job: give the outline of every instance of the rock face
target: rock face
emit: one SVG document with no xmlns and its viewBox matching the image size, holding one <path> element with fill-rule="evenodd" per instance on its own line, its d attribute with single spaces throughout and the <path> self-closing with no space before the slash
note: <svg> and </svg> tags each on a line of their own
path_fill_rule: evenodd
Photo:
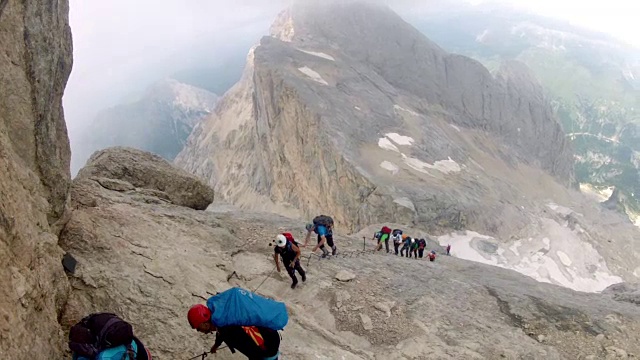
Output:
<svg viewBox="0 0 640 360">
<path fill-rule="evenodd" d="M 0 256 L 2 260 L 0 273 L 0 357 L 19 359 L 44 359 L 61 358 L 61 348 L 64 343 L 63 334 L 57 320 L 67 296 L 68 282 L 61 264 L 63 252 L 57 245 L 57 234 L 65 222 L 70 181 L 69 163 L 70 151 L 62 109 L 62 94 L 72 66 L 71 35 L 68 19 L 68 1 L 0 1 L 0 75 L 0 88 L 2 92 L 0 99 Z"/>
<path fill-rule="evenodd" d="M 215 337 L 197 335 L 188 325 L 185 314 L 190 306 L 232 286 L 240 286 L 286 303 L 290 318 L 281 343 L 282 357 L 294 359 L 386 359 L 427 358 L 450 359 L 555 359 L 604 358 L 608 352 L 640 354 L 640 306 L 612 300 L 609 295 L 581 293 L 549 284 L 539 283 L 516 272 L 445 256 L 439 257 L 434 263 L 362 251 L 362 240 L 334 234 L 341 253 L 330 259 L 309 258 L 308 248 L 303 248 L 302 264 L 309 276 L 292 291 L 287 274 L 274 275 L 272 238 L 281 231 L 289 231 L 300 240 L 304 233 L 304 223 L 267 213 L 198 211 L 168 203 L 135 190 L 122 191 L 123 178 L 111 178 L 111 185 L 105 187 L 98 178 L 78 177 L 73 182 L 71 198 L 74 211 L 61 237 L 61 245 L 79 260 L 78 268 L 70 280 L 73 288 L 61 321 L 66 328 L 85 314 L 94 311 L 115 311 L 132 323 L 136 332 L 158 359 L 188 358 L 209 349 Z M 349 273 L 350 282 L 334 281 L 336 274 L 342 271 Z M 227 350 L 221 350 L 218 356 L 227 356 Z M 370 250 L 376 243 L 370 242 L 365 245 Z"/>
<path fill-rule="evenodd" d="M 131 190 L 135 187 L 154 192 L 152 195 L 167 199 L 174 204 L 200 210 L 204 210 L 214 199 L 214 191 L 209 186 L 193 175 L 173 166 L 159 156 L 136 149 L 123 147 L 114 147 L 99 151 L 92 155 L 87 164 L 78 174 L 77 178 L 95 178 L 100 185 L 110 190 L 123 191 Z"/>
<path fill-rule="evenodd" d="M 612 285 L 603 290 L 603 294 L 608 294 L 612 295 L 615 300 L 627 302 L 635 304 L 640 306 L 640 283 L 631 284 L 625 283 L 621 283 Z"/>
<path fill-rule="evenodd" d="M 270 38 L 265 36 L 249 55 L 243 79 L 225 95 L 213 115 L 195 127 L 184 150 L 176 158 L 175 163 L 191 172 L 208 179 L 222 197 L 245 208 L 275 210 L 296 209 L 299 215 L 312 216 L 318 213 L 331 213 L 339 225 L 354 231 L 371 223 L 390 221 L 456 228 L 471 224 L 482 230 L 495 231 L 501 226 L 496 221 L 495 211 L 515 212 L 510 205 L 519 190 L 531 188 L 512 175 L 522 166 L 542 169 L 568 185 L 572 180 L 572 153 L 538 83 L 520 63 L 507 63 L 494 78 L 480 63 L 465 57 L 446 53 L 388 9 L 368 4 L 331 2 L 331 4 L 294 6 L 275 21 Z M 524 217 L 516 222 L 526 223 Z"/>
<path fill-rule="evenodd" d="M 178 82 L 172 79 L 166 79 L 149 87 L 140 100 L 130 103 L 120 105 L 101 111 L 74 146 L 74 155 L 72 161 L 73 173 L 77 172 L 92 153 L 107 147 L 116 146 L 129 146 L 157 154 L 170 161 L 180 152 L 193 128 L 202 118 L 212 112 L 218 100 L 217 95 L 202 89 Z"/>
</svg>

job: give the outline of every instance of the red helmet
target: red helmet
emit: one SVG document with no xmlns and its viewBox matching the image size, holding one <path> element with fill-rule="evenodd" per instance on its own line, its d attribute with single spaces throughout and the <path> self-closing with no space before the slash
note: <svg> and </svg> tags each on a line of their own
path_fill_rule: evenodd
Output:
<svg viewBox="0 0 640 360">
<path fill-rule="evenodd" d="M 200 304 L 196 304 L 189 309 L 188 314 L 188 320 L 190 324 L 193 329 L 197 329 L 201 324 L 205 322 L 210 321 L 211 316 L 211 312 L 207 306 Z"/>
</svg>

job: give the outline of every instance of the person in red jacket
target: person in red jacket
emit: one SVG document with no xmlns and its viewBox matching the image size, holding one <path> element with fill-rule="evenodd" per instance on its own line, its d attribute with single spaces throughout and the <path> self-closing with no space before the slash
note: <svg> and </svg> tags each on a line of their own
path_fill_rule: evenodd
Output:
<svg viewBox="0 0 640 360">
<path fill-rule="evenodd" d="M 433 249 L 429 254 L 429 259 L 431 262 L 435 261 L 436 255 L 436 253 Z"/>
</svg>

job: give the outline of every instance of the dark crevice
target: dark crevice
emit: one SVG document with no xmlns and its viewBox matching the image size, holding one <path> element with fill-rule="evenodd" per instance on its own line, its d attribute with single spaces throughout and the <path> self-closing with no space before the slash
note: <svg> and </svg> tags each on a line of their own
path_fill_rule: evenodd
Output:
<svg viewBox="0 0 640 360">
<path fill-rule="evenodd" d="M 492 288 L 486 287 L 488 293 L 496 299 L 498 305 L 501 312 L 508 317 L 510 324 L 516 327 L 523 329 L 525 322 L 521 316 L 516 314 L 511 311 L 511 307 L 507 301 L 502 300 L 496 291 Z"/>
</svg>

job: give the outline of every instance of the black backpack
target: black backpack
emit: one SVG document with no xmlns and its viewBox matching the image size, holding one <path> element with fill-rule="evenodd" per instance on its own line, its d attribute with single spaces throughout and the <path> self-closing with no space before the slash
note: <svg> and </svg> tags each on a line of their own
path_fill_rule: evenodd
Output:
<svg viewBox="0 0 640 360">
<path fill-rule="evenodd" d="M 123 320 L 116 315 L 111 313 L 96 313 L 88 315 L 70 329 L 69 338 L 69 346 L 70 350 L 78 355 L 92 358 L 98 355 L 101 351 L 122 345 L 129 346 L 134 340 L 132 325 Z"/>
<path fill-rule="evenodd" d="M 316 216 L 313 220 L 313 224 L 316 226 L 321 225 L 327 227 L 331 227 L 334 225 L 334 221 L 331 216 L 323 215 L 318 215 L 320 216 Z"/>
</svg>

